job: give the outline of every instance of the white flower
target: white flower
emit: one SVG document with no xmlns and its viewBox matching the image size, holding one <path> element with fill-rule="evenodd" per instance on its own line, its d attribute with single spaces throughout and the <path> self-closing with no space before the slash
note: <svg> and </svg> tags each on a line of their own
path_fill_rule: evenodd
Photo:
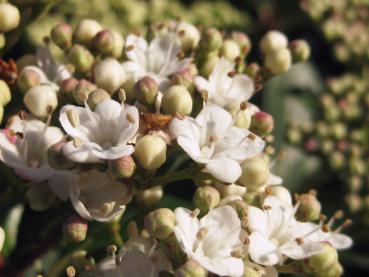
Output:
<svg viewBox="0 0 369 277">
<path fill-rule="evenodd" d="M 220 181 L 230 183 L 234 182 L 241 176 L 241 169 L 240 165 L 243 161 L 256 155 L 261 152 L 264 147 L 264 142 L 258 137 L 250 133 L 248 130 L 234 127 L 234 122 L 231 115 L 225 110 L 216 106 L 206 106 L 195 119 L 186 116 L 183 120 L 176 118 L 172 120 L 169 127 L 173 137 L 177 138 L 177 142 L 192 159 L 197 162 L 206 165 L 205 170 L 211 174 Z"/>
<path fill-rule="evenodd" d="M 263 210 L 249 205 L 248 212 L 248 227 L 251 232 L 249 238 L 250 242 L 249 247 L 249 253 L 252 260 L 260 264 L 269 266 L 273 265 L 284 262 L 284 256 L 297 260 L 306 258 L 321 251 L 321 245 L 317 242 L 301 238 L 301 231 L 298 227 L 297 221 L 294 218 L 296 208 L 292 207 L 287 207 L 277 198 L 273 196 L 269 196 L 264 200 Z"/>
<path fill-rule="evenodd" d="M 115 159 L 132 154 L 134 150 L 133 146 L 126 143 L 133 138 L 137 132 L 139 124 L 139 117 L 137 108 L 130 106 L 124 106 L 113 100 L 108 99 L 98 104 L 95 111 L 91 111 L 86 102 L 85 108 L 71 105 L 64 106 L 61 110 L 59 119 L 64 129 L 74 140 L 67 143 L 63 149 L 64 154 L 70 159 L 77 162 L 100 162 L 103 160 L 110 160 Z"/>
<path fill-rule="evenodd" d="M 127 38 L 126 43 L 126 55 L 129 61 L 123 63 L 126 73 L 134 78 L 135 81 L 143 77 L 148 76 L 154 79 L 158 84 L 162 91 L 169 85 L 169 77 L 175 73 L 179 72 L 189 65 L 191 59 L 187 58 L 181 60 L 177 57 L 181 50 L 181 44 L 179 38 L 175 33 L 170 32 L 163 35 L 158 35 L 148 44 L 146 40 L 142 37 L 130 34 Z"/>
<path fill-rule="evenodd" d="M 126 184 L 116 180 L 111 179 L 107 174 L 94 170 L 83 172 L 69 177 L 69 184 L 65 184 L 64 189 L 59 186 L 59 190 L 55 190 L 56 184 L 50 185 L 52 189 L 57 195 L 61 199 L 65 198 L 66 191 L 68 191 L 70 200 L 75 209 L 81 217 L 87 220 L 94 220 L 102 222 L 110 221 L 117 216 L 122 214 L 125 209 L 125 205 L 131 201 L 132 195 L 130 191 L 130 187 Z"/>
<path fill-rule="evenodd" d="M 254 85 L 252 79 L 246 75 L 242 74 L 237 74 L 231 78 L 230 76 L 234 71 L 234 65 L 225 58 L 221 58 L 217 63 L 210 76 L 208 80 L 200 76 L 195 77 L 195 84 L 198 91 L 206 91 L 208 95 L 210 102 L 215 104 L 221 107 L 228 107 L 236 104 L 237 105 L 242 102 L 250 99 L 253 94 L 254 90 Z"/>
<path fill-rule="evenodd" d="M 222 276 L 241 276 L 243 273 L 244 266 L 241 258 L 234 257 L 231 255 L 241 247 L 240 237 L 241 229 L 240 221 L 234 209 L 229 206 L 223 206 L 211 210 L 210 212 L 199 220 L 190 210 L 183 208 L 179 208 L 175 209 L 175 213 L 177 225 L 173 230 L 182 250 L 187 254 L 188 258 L 194 260 L 209 271 Z"/>
<path fill-rule="evenodd" d="M 55 143 L 63 139 L 64 135 L 62 131 L 56 127 L 51 127 L 39 120 L 31 118 L 23 120 L 18 116 L 14 116 L 9 121 L 8 129 L 3 129 L 0 133 L 0 159 L 9 166 L 13 168 L 18 176 L 24 179 L 36 182 L 44 181 L 54 174 L 55 170 L 48 165 L 47 154 L 47 149 Z"/>
</svg>

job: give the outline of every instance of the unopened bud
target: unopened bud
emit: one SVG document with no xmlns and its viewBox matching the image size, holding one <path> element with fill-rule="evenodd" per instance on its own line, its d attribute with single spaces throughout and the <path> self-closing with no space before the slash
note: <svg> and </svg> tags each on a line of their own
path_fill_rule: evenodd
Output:
<svg viewBox="0 0 369 277">
<path fill-rule="evenodd" d="M 84 103 L 88 98 L 89 94 L 96 90 L 97 89 L 96 85 L 84 79 L 83 79 L 79 81 L 77 85 L 74 89 L 73 92 L 74 99 L 78 104 L 83 105 Z"/>
<path fill-rule="evenodd" d="M 28 90 L 23 99 L 24 104 L 33 115 L 40 118 L 45 118 L 53 111 L 54 111 L 58 104 L 58 100 L 57 98 L 56 91 L 51 87 L 47 85 L 37 86 L 32 88 Z"/>
<path fill-rule="evenodd" d="M 286 48 L 288 45 L 288 40 L 287 38 L 282 32 L 278 31 L 269 31 L 268 33 L 264 35 L 260 42 L 260 48 L 262 52 L 266 55 L 277 50 L 282 48 Z"/>
<path fill-rule="evenodd" d="M 308 258 L 306 264 L 309 269 L 313 272 L 319 272 L 326 271 L 333 267 L 338 261 L 338 257 L 337 250 L 328 243 L 321 242 L 322 250 L 322 251 Z"/>
<path fill-rule="evenodd" d="M 255 113 L 252 117 L 250 130 L 256 134 L 261 136 L 265 136 L 271 133 L 274 127 L 274 120 L 272 116 L 268 113 L 261 111 Z"/>
<path fill-rule="evenodd" d="M 87 102 L 89 106 L 92 110 L 94 110 L 98 104 L 102 102 L 111 98 L 110 94 L 106 91 L 104 89 L 100 89 L 99 87 L 99 89 L 92 91 L 88 96 Z"/>
<path fill-rule="evenodd" d="M 219 205 L 220 199 L 220 195 L 218 191 L 214 188 L 210 186 L 204 186 L 196 189 L 193 199 L 194 206 L 199 209 L 202 215 L 207 213 L 212 209 Z"/>
<path fill-rule="evenodd" d="M 100 88 L 104 89 L 112 95 L 121 87 L 124 82 L 126 77 L 123 68 L 116 59 L 112 58 L 107 58 L 96 65 L 94 69 L 94 80 L 96 85 Z"/>
<path fill-rule="evenodd" d="M 269 166 L 267 162 L 260 158 L 256 157 L 254 158 L 248 159 L 244 161 L 241 165 L 242 170 L 242 174 L 238 181 L 239 184 L 252 189 L 256 189 L 265 184 L 269 176 Z"/>
<path fill-rule="evenodd" d="M 72 64 L 73 64 L 76 70 L 80 72 L 86 72 L 90 71 L 92 67 L 94 62 L 94 58 L 90 51 L 82 45 L 76 44 L 72 46 L 72 47 L 68 52 L 68 61 Z"/>
<path fill-rule="evenodd" d="M 124 102 L 128 103 L 133 104 L 136 99 L 135 86 L 136 82 L 134 78 L 134 76 L 127 76 L 127 78 L 125 82 L 123 83 L 122 88 L 124 89 L 126 97 L 126 101 Z"/>
<path fill-rule="evenodd" d="M 342 169 L 345 164 L 345 155 L 341 152 L 335 151 L 330 154 L 329 159 L 330 166 L 334 169 Z"/>
<path fill-rule="evenodd" d="M 173 231 L 175 224 L 175 216 L 172 210 L 171 210 L 167 208 L 161 208 L 151 212 L 145 217 L 144 221 L 144 225 L 150 234 L 153 237 L 161 240 L 167 238 Z"/>
<path fill-rule="evenodd" d="M 21 72 L 17 80 L 17 83 L 19 88 L 24 95 L 29 89 L 30 89 L 41 84 L 42 79 L 41 78 L 40 73 L 35 70 L 31 68 L 24 68 Z"/>
<path fill-rule="evenodd" d="M 288 71 L 291 65 L 292 59 L 291 54 L 289 49 L 285 48 L 281 48 L 274 51 L 270 52 L 267 53 L 265 59 L 265 65 L 272 74 L 276 75 L 284 73 Z"/>
<path fill-rule="evenodd" d="M 138 203 L 142 206 L 147 207 L 153 206 L 154 205 L 160 201 L 163 195 L 163 190 L 161 186 L 157 186 L 141 191 L 140 192 L 136 194 L 135 198 L 137 202 Z"/>
<path fill-rule="evenodd" d="M 359 211 L 363 208 L 363 200 L 360 196 L 360 195 L 354 193 L 350 193 L 352 194 L 348 194 L 345 198 L 345 201 L 351 213 L 355 213 Z"/>
<path fill-rule="evenodd" d="M 97 21 L 89 19 L 83 19 L 78 25 L 73 35 L 74 39 L 77 43 L 83 44 L 87 46 L 91 45 L 92 41 L 96 34 L 102 30 L 102 27 Z"/>
<path fill-rule="evenodd" d="M 238 44 L 234 41 L 230 39 L 228 39 L 224 41 L 220 50 L 220 54 L 230 61 L 233 62 L 234 62 L 237 57 L 240 57 L 241 53 L 241 50 Z"/>
<path fill-rule="evenodd" d="M 108 29 L 106 29 L 97 33 L 93 39 L 92 44 L 95 49 L 100 53 L 104 55 L 107 55 L 111 53 L 113 49 L 115 41 L 115 38 L 112 30 Z"/>
<path fill-rule="evenodd" d="M 367 172 L 367 167 L 365 163 L 362 159 L 358 158 L 352 158 L 351 160 L 350 158 L 349 164 L 350 168 L 350 172 L 355 175 L 362 176 Z"/>
<path fill-rule="evenodd" d="M 344 124 L 340 122 L 336 122 L 331 125 L 331 132 L 334 138 L 337 138 L 335 139 L 340 140 L 346 137 L 347 135 L 347 129 L 346 124 Z"/>
<path fill-rule="evenodd" d="M 163 97 L 162 102 L 162 109 L 165 114 L 169 114 L 174 115 L 177 113 L 184 116 L 190 114 L 192 110 L 193 102 L 192 97 L 190 93 L 186 88 L 186 87 L 180 85 L 176 85 L 168 88 Z"/>
<path fill-rule="evenodd" d="M 48 162 L 52 167 L 58 170 L 66 170 L 72 168 L 75 164 L 76 163 L 72 161 L 67 158 L 63 153 L 63 148 L 66 143 L 65 141 L 61 141 L 56 143 L 51 146 L 50 147 L 47 152 Z"/>
<path fill-rule="evenodd" d="M 342 265 L 338 262 L 336 262 L 330 269 L 326 271 L 318 272 L 314 275 L 317 277 L 338 277 L 342 276 L 342 275 L 344 271 Z"/>
<path fill-rule="evenodd" d="M 69 216 L 63 224 L 63 233 L 64 237 L 73 242 L 80 242 L 84 240 L 85 240 L 87 232 L 88 226 L 88 222 L 84 219 L 83 219 L 78 216 Z"/>
<path fill-rule="evenodd" d="M 159 168 L 166 160 L 166 153 L 167 147 L 165 141 L 161 138 L 157 136 L 153 135 L 146 135 L 137 141 L 135 148 L 134 155 L 138 162 L 144 169 L 149 170 L 155 170 Z"/>
<path fill-rule="evenodd" d="M 190 91 L 193 91 L 194 87 L 194 81 L 193 83 L 194 78 L 189 68 L 183 70 L 182 71 L 175 74 L 171 77 L 171 83 L 174 85 L 181 85 L 185 87 Z"/>
<path fill-rule="evenodd" d="M 311 49 L 310 48 L 309 44 L 304 40 L 295 40 L 291 42 L 289 47 L 290 47 L 291 52 L 293 61 L 294 63 L 303 62 L 304 62 L 309 58 Z"/>
<path fill-rule="evenodd" d="M 209 28 L 211 29 L 207 29 L 202 35 L 200 42 L 200 48 L 205 52 L 212 52 L 217 50 L 221 47 L 222 43 L 222 36 L 220 32 L 217 29 L 213 28 Z"/>
<path fill-rule="evenodd" d="M 219 60 L 219 57 L 217 52 L 211 52 L 207 54 L 201 62 L 199 69 L 202 76 L 207 77 L 210 75 L 215 67 Z"/>
<path fill-rule="evenodd" d="M 0 50 L 4 48 L 6 44 L 6 40 L 5 35 L 0 33 Z"/>
<path fill-rule="evenodd" d="M 200 34 L 198 29 L 193 25 L 186 22 L 182 22 L 178 24 L 177 30 L 181 43 L 182 49 L 185 51 L 189 51 L 198 47 L 200 39 Z"/>
<path fill-rule="evenodd" d="M 64 23 L 60 23 L 58 24 L 52 28 L 51 33 L 51 37 L 52 41 L 62 49 L 68 49 L 71 47 L 72 43 L 72 36 L 73 32 L 71 26 L 68 24 Z"/>
<path fill-rule="evenodd" d="M 254 79 L 258 76 L 260 75 L 261 71 L 261 66 L 257 63 L 253 62 L 253 63 L 248 64 L 245 70 L 245 73 L 249 76 Z"/>
<path fill-rule="evenodd" d="M 130 178 L 133 174 L 136 168 L 136 165 L 132 157 L 130 156 L 125 156 L 118 159 L 112 161 L 113 171 L 114 169 L 114 175 L 118 177 L 119 178 Z"/>
<path fill-rule="evenodd" d="M 200 265 L 195 261 L 191 259 L 184 264 L 175 271 L 175 277 L 206 277 L 209 275 L 208 274 L 207 270 Z"/>
<path fill-rule="evenodd" d="M 45 182 L 41 183 L 33 183 L 28 189 L 26 195 L 27 193 L 27 198 L 30 206 L 32 210 L 39 211 L 43 211 L 49 208 L 55 203 L 56 199 L 55 194 L 50 190 L 49 185 Z"/>
<path fill-rule="evenodd" d="M 5 81 L 4 80 L 0 80 L 0 105 L 3 106 L 7 105 L 10 101 L 11 99 L 11 91 L 9 87 Z"/>
<path fill-rule="evenodd" d="M 113 47 L 110 52 L 109 55 L 117 59 L 121 57 L 123 52 L 124 46 L 125 44 L 124 39 L 122 35 L 116 31 L 112 31 L 112 32 L 114 39 L 114 43 Z"/>
<path fill-rule="evenodd" d="M 139 80 L 135 85 L 135 91 L 136 99 L 141 103 L 145 105 L 151 105 L 155 103 L 159 89 L 157 82 L 152 78 L 148 76 L 146 76 Z"/>
<path fill-rule="evenodd" d="M 305 193 L 307 194 L 296 195 L 296 201 L 300 202 L 299 203 L 299 206 L 296 215 L 297 220 L 306 222 L 309 221 L 313 221 L 319 218 L 319 216 L 321 213 L 321 205 L 314 194 L 312 193 Z"/>
<path fill-rule="evenodd" d="M 290 194 L 289 190 L 282 186 L 278 185 L 276 186 L 272 186 L 268 187 L 269 190 L 271 194 L 272 195 L 278 198 L 281 202 L 287 206 L 291 206 L 292 204 L 291 194 Z"/>
<path fill-rule="evenodd" d="M 0 3 L 0 33 L 5 33 L 17 28 L 20 22 L 20 13 L 17 7 L 9 3 Z"/>
<path fill-rule="evenodd" d="M 250 52 L 251 48 L 251 41 L 250 39 L 245 33 L 241 32 L 232 32 L 231 36 L 232 40 L 236 42 L 239 46 L 241 50 L 242 55 L 245 56 Z"/>
<path fill-rule="evenodd" d="M 69 102 L 73 100 L 74 98 L 73 93 L 75 89 L 78 84 L 78 80 L 72 77 L 71 77 L 64 80 L 60 83 L 60 92 L 62 99 L 63 99 L 67 102 Z"/>
<path fill-rule="evenodd" d="M 83 271 L 87 268 L 91 267 L 95 264 L 94 259 L 90 256 L 88 255 L 87 251 L 83 250 L 78 250 L 71 254 L 70 259 L 69 257 L 69 262 L 68 264 L 74 267 L 78 273 L 79 272 Z"/>
</svg>

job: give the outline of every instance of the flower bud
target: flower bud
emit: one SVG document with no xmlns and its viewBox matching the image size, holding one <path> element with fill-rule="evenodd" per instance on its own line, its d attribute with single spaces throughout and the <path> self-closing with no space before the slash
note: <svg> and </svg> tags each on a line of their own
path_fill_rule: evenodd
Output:
<svg viewBox="0 0 369 277">
<path fill-rule="evenodd" d="M 5 81 L 4 80 L 0 80 L 0 106 L 5 106 L 10 102 L 11 98 L 11 91 L 9 87 Z"/>
<path fill-rule="evenodd" d="M 165 141 L 161 138 L 157 136 L 151 135 L 146 135 L 138 140 L 136 144 L 135 149 L 134 155 L 138 162 L 144 169 L 149 170 L 155 170 L 159 168 L 166 160 L 166 153 L 167 147 Z"/>
<path fill-rule="evenodd" d="M 207 270 L 200 265 L 195 261 L 191 259 L 184 264 L 175 271 L 175 277 L 206 277 L 209 275 L 208 274 Z"/>
<path fill-rule="evenodd" d="M 136 165 L 132 157 L 130 156 L 125 156 L 123 157 L 122 157 L 112 161 L 112 163 L 114 175 L 118 177 L 119 178 L 130 178 L 133 174 L 136 168 Z"/>
<path fill-rule="evenodd" d="M 220 199 L 220 195 L 218 191 L 214 188 L 210 186 L 205 186 L 197 188 L 194 194 L 193 199 L 194 206 L 199 209 L 202 215 L 207 213 L 212 209 L 219 205 Z"/>
<path fill-rule="evenodd" d="M 0 123 L 1 125 L 4 114 L 4 107 L 0 105 Z"/>
<path fill-rule="evenodd" d="M 74 40 L 78 43 L 83 44 L 87 46 L 91 45 L 92 41 L 96 34 L 102 30 L 102 27 L 97 21 L 89 19 L 83 19 L 78 25 L 73 35 L 74 36 Z"/>
<path fill-rule="evenodd" d="M 52 167 L 58 170 L 67 170 L 73 167 L 74 167 L 75 163 L 67 158 L 63 153 L 63 148 L 66 143 L 66 141 L 61 141 L 56 143 L 51 146 L 50 147 L 47 152 L 48 162 Z"/>
<path fill-rule="evenodd" d="M 19 88 L 24 95 L 28 90 L 32 88 L 40 85 L 42 81 L 42 78 L 39 72 L 31 68 L 26 68 L 21 71 L 21 72 L 17 80 L 17 83 Z"/>
<path fill-rule="evenodd" d="M 60 95 L 63 100 L 67 102 L 74 100 L 74 94 L 73 96 L 74 91 L 78 84 L 78 80 L 73 77 L 71 77 L 64 80 L 60 83 Z"/>
<path fill-rule="evenodd" d="M 228 39 L 224 41 L 220 50 L 220 54 L 230 61 L 233 62 L 234 62 L 237 57 L 240 57 L 241 53 L 241 50 L 239 46 L 235 41 Z"/>
<path fill-rule="evenodd" d="M 360 196 L 360 195 L 354 193 L 350 193 L 345 197 L 345 201 L 351 213 L 355 213 L 361 210 L 363 206 L 363 200 Z"/>
<path fill-rule="evenodd" d="M 336 122 L 332 124 L 330 129 L 332 136 L 338 140 L 340 140 L 346 137 L 347 135 L 347 129 L 346 125 L 340 122 Z"/>
<path fill-rule="evenodd" d="M 88 99 L 89 94 L 90 94 L 97 89 L 96 85 L 84 79 L 81 79 L 78 83 L 76 87 L 74 88 L 73 93 L 74 99 L 78 104 L 83 105 L 85 100 Z"/>
<path fill-rule="evenodd" d="M 265 136 L 271 133 L 274 127 L 274 120 L 272 116 L 268 113 L 261 111 L 255 113 L 252 117 L 250 130 L 256 134 L 261 136 Z"/>
<path fill-rule="evenodd" d="M 192 110 L 193 102 L 192 97 L 190 93 L 186 88 L 186 87 L 180 85 L 176 85 L 168 88 L 163 97 L 162 102 L 162 109 L 165 114 L 170 114 L 174 115 L 178 113 L 185 116 L 190 114 Z"/>
<path fill-rule="evenodd" d="M 207 78 L 212 72 L 215 66 L 218 62 L 219 61 L 219 57 L 217 52 L 213 52 L 206 54 L 206 55 L 202 61 L 199 70 L 200 70 L 200 74 Z"/>
<path fill-rule="evenodd" d="M 160 201 L 163 195 L 163 190 L 161 186 L 156 186 L 151 188 L 138 192 L 135 197 L 136 200 L 141 206 L 148 207 L 152 206 Z"/>
<path fill-rule="evenodd" d="M 282 48 L 286 48 L 288 45 L 288 40 L 287 38 L 282 32 L 278 31 L 270 31 L 264 35 L 260 42 L 260 48 L 262 52 L 266 55 L 277 50 Z"/>
<path fill-rule="evenodd" d="M 310 56 L 310 52 L 311 50 L 309 44 L 304 40 L 295 40 L 291 42 L 289 47 L 291 51 L 292 57 L 294 63 L 303 62 L 305 62 Z"/>
<path fill-rule="evenodd" d="M 32 88 L 28 90 L 23 99 L 23 101 L 28 110 L 35 116 L 41 118 L 45 118 L 53 111 L 54 111 L 58 104 L 58 100 L 57 98 L 56 91 L 51 87 L 47 85 L 37 86 Z"/>
<path fill-rule="evenodd" d="M 276 75 L 284 73 L 288 71 L 291 65 L 292 59 L 289 49 L 285 48 L 281 48 L 274 51 L 270 52 L 267 53 L 265 59 L 265 65 L 269 70 L 272 74 Z"/>
<path fill-rule="evenodd" d="M 70 255 L 69 261 L 69 265 L 74 267 L 78 273 L 79 272 L 86 270 L 85 269 L 90 267 L 94 265 L 95 263 L 93 257 L 89 256 L 86 250 L 79 250 L 74 252 Z"/>
<path fill-rule="evenodd" d="M 4 48 L 6 44 L 6 40 L 5 35 L 0 33 L 0 50 Z"/>
<path fill-rule="evenodd" d="M 306 264 L 309 269 L 313 272 L 319 272 L 326 271 L 333 267 L 338 261 L 338 257 L 337 250 L 328 243 L 322 242 L 321 245 L 323 249 L 322 250 L 322 251 L 308 258 Z"/>
<path fill-rule="evenodd" d="M 43 211 L 49 208 L 55 203 L 56 199 L 55 195 L 50 189 L 47 183 L 43 182 L 44 183 L 33 183 L 28 189 L 26 193 L 29 204 L 31 209 L 35 211 Z"/>
<path fill-rule="evenodd" d="M 251 48 L 251 41 L 250 39 L 245 33 L 241 32 L 232 32 L 231 36 L 232 40 L 236 42 L 239 46 L 243 55 L 245 56 L 250 52 Z"/>
<path fill-rule="evenodd" d="M 198 29 L 193 25 L 186 22 L 182 22 L 178 24 L 177 30 L 181 43 L 182 49 L 185 51 L 189 51 L 198 47 L 200 39 L 200 33 Z"/>
<path fill-rule="evenodd" d="M 110 54 L 113 49 L 115 40 L 115 38 L 112 30 L 108 29 L 104 29 L 96 34 L 92 42 L 93 47 L 100 53 L 104 55 L 106 55 Z"/>
<path fill-rule="evenodd" d="M 71 47 L 72 43 L 72 33 L 73 35 L 72 27 L 68 24 L 64 23 L 60 23 L 58 24 L 52 28 L 51 33 L 51 37 L 52 41 L 62 49 L 68 49 Z"/>
<path fill-rule="evenodd" d="M 352 158 L 351 160 L 350 158 L 349 164 L 350 168 L 350 172 L 355 175 L 364 176 L 367 171 L 367 167 L 365 163 L 362 159 L 358 158 Z"/>
<path fill-rule="evenodd" d="M 244 161 L 241 165 L 242 170 L 242 174 L 238 181 L 239 184 L 252 189 L 256 189 L 265 184 L 269 176 L 269 167 L 267 162 L 260 158 L 256 157 L 254 158 L 248 159 Z"/>
<path fill-rule="evenodd" d="M 339 169 L 343 168 L 343 167 L 345 163 L 345 157 L 343 153 L 342 152 L 334 151 L 334 152 L 330 154 L 329 159 L 330 166 L 334 169 Z"/>
<path fill-rule="evenodd" d="M 166 238 L 172 233 L 175 226 L 175 216 L 172 210 L 171 210 L 167 208 L 161 208 L 151 212 L 145 217 L 144 221 L 144 225 L 152 237 L 162 240 Z"/>
<path fill-rule="evenodd" d="M 213 28 L 209 28 L 211 29 L 207 29 L 202 35 L 200 42 L 200 48 L 205 52 L 212 52 L 217 50 L 221 47 L 222 43 L 222 36 L 220 32 L 217 29 Z"/>
<path fill-rule="evenodd" d="M 136 99 L 135 86 L 136 82 L 134 78 L 134 76 L 127 76 L 127 78 L 125 82 L 123 83 L 122 87 L 124 90 L 126 95 L 126 99 L 125 103 L 133 104 Z"/>
<path fill-rule="evenodd" d="M 20 22 L 20 13 L 17 7 L 9 3 L 0 3 L 0 33 L 5 33 L 17 28 Z"/>
<path fill-rule="evenodd" d="M 245 194 L 247 190 L 245 187 L 234 184 L 228 184 L 216 183 L 215 186 L 216 188 L 219 192 L 222 198 L 224 198 L 228 196 L 241 196 Z"/>
<path fill-rule="evenodd" d="M 124 39 L 122 35 L 116 31 L 112 31 L 112 32 L 114 39 L 114 43 L 113 47 L 110 52 L 109 55 L 113 56 L 112 57 L 117 59 L 121 57 L 123 52 L 125 41 L 124 43 Z"/>
<path fill-rule="evenodd" d="M 106 91 L 104 89 L 100 89 L 100 88 L 91 92 L 88 96 L 87 102 L 89 106 L 92 110 L 94 110 L 98 104 L 106 100 L 111 98 L 110 94 Z"/>
<path fill-rule="evenodd" d="M 145 105 L 151 105 L 155 103 L 157 95 L 159 90 L 157 82 L 155 80 L 148 76 L 141 78 L 137 83 L 136 83 L 134 88 L 135 92 L 136 98 L 139 102 Z"/>
<path fill-rule="evenodd" d="M 243 275 L 241 276 L 244 277 L 260 277 L 262 276 L 259 271 L 251 267 L 247 266 L 245 266 Z"/>
<path fill-rule="evenodd" d="M 96 65 L 94 69 L 94 78 L 95 84 L 99 87 L 104 89 L 112 95 L 121 87 L 125 80 L 125 73 L 122 66 L 116 59 L 112 58 L 108 58 L 103 60 Z"/>
<path fill-rule="evenodd" d="M 326 271 L 318 272 L 314 275 L 317 277 L 338 277 L 342 276 L 343 272 L 343 268 L 341 264 L 338 262 L 337 261 L 330 269 Z"/>
<path fill-rule="evenodd" d="M 20 72 L 27 66 L 32 65 L 37 66 L 37 59 L 35 55 L 29 54 L 28 54 L 21 56 L 16 62 L 18 72 Z"/>
<path fill-rule="evenodd" d="M 92 67 L 94 62 L 94 58 L 90 51 L 82 45 L 76 44 L 72 46 L 72 48 L 68 51 L 68 55 L 67 57 L 69 62 L 74 65 L 76 70 L 80 72 L 89 72 Z"/>
<path fill-rule="evenodd" d="M 80 242 L 84 240 L 85 240 L 87 232 L 88 226 L 88 222 L 84 219 L 78 216 L 69 216 L 63 224 L 63 233 L 64 237 L 73 242 Z"/>
<path fill-rule="evenodd" d="M 321 205 L 319 201 L 317 199 L 314 193 L 307 193 L 299 195 L 295 194 L 296 201 L 298 201 L 299 205 L 298 209 L 296 213 L 296 218 L 297 220 L 305 222 L 309 221 L 313 221 L 319 218 L 321 211 Z"/>
<path fill-rule="evenodd" d="M 194 87 L 194 78 L 189 68 L 187 68 L 175 74 L 171 77 L 171 84 L 174 85 L 181 85 L 185 87 L 190 91 L 193 91 Z"/>
</svg>

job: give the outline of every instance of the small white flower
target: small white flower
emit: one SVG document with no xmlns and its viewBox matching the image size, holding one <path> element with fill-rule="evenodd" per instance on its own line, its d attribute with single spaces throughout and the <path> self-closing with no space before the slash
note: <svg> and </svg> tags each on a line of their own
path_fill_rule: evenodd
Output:
<svg viewBox="0 0 369 277">
<path fill-rule="evenodd" d="M 87 220 L 94 220 L 102 222 L 110 221 L 119 215 L 123 213 L 125 209 L 125 205 L 131 201 L 132 197 L 129 186 L 117 180 L 113 180 L 105 173 L 94 170 L 91 171 L 83 172 L 70 179 L 70 184 L 64 186 L 65 190 L 69 190 L 69 197 L 72 204 L 81 217 Z M 51 186 L 54 192 L 58 193 L 58 197 L 62 199 L 65 195 L 65 191 L 55 191 L 55 186 Z"/>
<path fill-rule="evenodd" d="M 199 220 L 190 210 L 183 208 L 179 208 L 175 209 L 175 213 L 177 225 L 174 229 L 175 235 L 179 243 L 181 248 L 189 258 L 194 260 L 209 271 L 222 276 L 242 276 L 244 268 L 242 259 L 232 256 L 233 253 L 241 248 L 240 236 L 241 230 L 241 223 L 234 209 L 229 206 L 223 206 L 211 210 L 210 212 Z"/>
<path fill-rule="evenodd" d="M 86 102 L 84 107 L 69 105 L 64 106 L 61 110 L 59 119 L 64 129 L 74 140 L 67 143 L 63 149 L 64 154 L 70 159 L 77 162 L 100 162 L 103 160 L 110 160 L 115 159 L 132 154 L 134 150 L 133 146 L 126 144 L 136 135 L 139 125 L 139 116 L 137 108 L 130 106 L 124 106 L 113 100 L 108 99 L 102 102 L 97 105 L 95 111 L 91 111 Z"/>
<path fill-rule="evenodd" d="M 284 262 L 284 256 L 297 260 L 306 258 L 321 251 L 321 246 L 319 242 L 315 242 L 309 239 L 305 239 L 301 240 L 301 231 L 298 227 L 298 222 L 293 218 L 297 207 L 288 207 L 277 198 L 273 196 L 270 196 L 265 199 L 263 206 L 263 210 L 249 205 L 248 212 L 248 227 L 251 232 L 249 238 L 250 242 L 249 247 L 249 253 L 252 260 L 260 264 L 269 266 L 273 265 Z"/>
<path fill-rule="evenodd" d="M 148 44 L 146 40 L 142 37 L 130 34 L 127 38 L 126 43 L 126 55 L 129 61 L 123 63 L 126 73 L 134 78 L 135 81 L 143 77 L 148 76 L 154 79 L 158 84 L 162 91 L 169 85 L 169 77 L 175 73 L 179 72 L 189 65 L 191 59 L 187 58 L 180 60 L 177 55 L 181 52 L 181 44 L 177 34 L 170 32 L 163 35 L 158 35 Z"/>
<path fill-rule="evenodd" d="M 48 148 L 55 143 L 63 139 L 64 135 L 62 131 L 56 127 L 51 127 L 39 120 L 31 118 L 23 120 L 18 116 L 15 116 L 10 119 L 9 124 L 7 129 L 3 129 L 0 133 L 0 159 L 9 166 L 14 168 L 17 175 L 24 179 L 36 182 L 44 181 L 54 174 L 55 170 L 48 165 L 47 154 Z"/>
<path fill-rule="evenodd" d="M 242 74 L 237 74 L 231 77 L 230 73 L 234 73 L 234 65 L 225 58 L 221 58 L 217 63 L 210 76 L 208 80 L 200 76 L 195 77 L 195 83 L 197 90 L 202 91 L 206 91 L 209 98 L 209 102 L 213 103 L 221 107 L 229 107 L 236 104 L 237 105 L 242 102 L 250 99 L 253 94 L 254 90 L 254 85 L 252 79 L 246 75 Z"/>
<path fill-rule="evenodd" d="M 240 165 L 243 161 L 260 153 L 264 147 L 264 142 L 258 137 L 250 133 L 248 130 L 234 127 L 234 121 L 229 113 L 225 110 L 216 106 L 206 106 L 195 119 L 186 116 L 183 120 L 176 118 L 172 120 L 169 127 L 173 137 L 177 138 L 177 142 L 192 159 L 197 162 L 206 165 L 205 170 L 211 174 L 220 181 L 230 183 L 235 182 L 240 176 L 242 171 Z"/>
</svg>

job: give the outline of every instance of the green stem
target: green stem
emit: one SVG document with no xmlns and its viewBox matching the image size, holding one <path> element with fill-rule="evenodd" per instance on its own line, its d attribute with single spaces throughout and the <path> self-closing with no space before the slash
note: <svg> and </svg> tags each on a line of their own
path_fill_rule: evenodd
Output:
<svg viewBox="0 0 369 277">
<path fill-rule="evenodd" d="M 194 174 L 193 169 L 189 168 L 183 169 L 185 170 L 171 172 L 165 175 L 154 177 L 149 179 L 147 183 L 146 188 L 150 188 L 159 185 L 164 185 L 173 182 L 181 180 L 189 179 L 193 179 L 194 177 L 193 172 Z"/>
<path fill-rule="evenodd" d="M 123 246 L 123 240 L 120 234 L 120 231 L 121 227 L 119 222 L 118 221 L 114 221 L 110 223 L 109 224 L 109 228 L 111 232 L 115 245 L 119 248 Z"/>
</svg>

